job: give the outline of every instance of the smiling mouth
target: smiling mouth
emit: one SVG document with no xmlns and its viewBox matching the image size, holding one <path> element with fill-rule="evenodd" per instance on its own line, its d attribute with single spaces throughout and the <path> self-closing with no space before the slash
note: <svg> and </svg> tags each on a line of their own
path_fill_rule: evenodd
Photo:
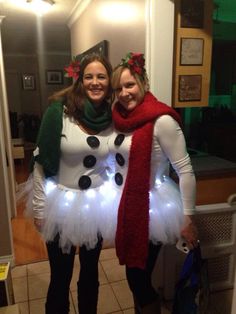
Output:
<svg viewBox="0 0 236 314">
<path fill-rule="evenodd" d="M 127 105 L 128 104 L 133 100 L 129 98 L 130 99 L 128 99 L 124 101 Z"/>
<path fill-rule="evenodd" d="M 100 93 L 103 91 L 98 89 L 97 89 L 95 90 L 90 90 L 90 92 L 95 94 Z"/>
</svg>

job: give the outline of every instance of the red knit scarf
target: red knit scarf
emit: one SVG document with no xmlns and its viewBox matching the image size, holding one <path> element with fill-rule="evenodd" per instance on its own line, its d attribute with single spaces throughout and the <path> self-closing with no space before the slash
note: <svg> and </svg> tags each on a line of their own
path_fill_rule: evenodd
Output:
<svg viewBox="0 0 236 314">
<path fill-rule="evenodd" d="M 160 102 L 149 92 L 147 92 L 142 103 L 137 106 L 134 110 L 129 112 L 124 109 L 121 104 L 116 103 L 113 112 L 113 119 L 116 129 L 122 132 L 128 132 L 133 131 L 131 146 L 129 157 L 129 166 L 127 176 L 118 211 L 118 219 L 116 237 L 116 250 L 120 264 L 124 264 L 130 267 L 145 268 L 148 254 L 149 230 L 149 200 L 150 180 L 151 158 L 153 131 L 154 123 L 157 117 L 166 114 L 170 115 L 180 123 L 179 115 L 171 108 Z"/>
</svg>

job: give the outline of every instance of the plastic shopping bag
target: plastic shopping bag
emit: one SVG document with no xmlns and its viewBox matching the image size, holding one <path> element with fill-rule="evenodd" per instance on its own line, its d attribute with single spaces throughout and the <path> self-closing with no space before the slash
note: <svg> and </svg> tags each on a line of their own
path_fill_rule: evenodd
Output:
<svg viewBox="0 0 236 314">
<path fill-rule="evenodd" d="M 200 245 L 196 248 L 195 248 L 189 252 L 185 259 L 179 279 L 176 285 L 176 287 L 172 314 L 206 314 L 207 312 L 209 301 L 209 284 L 207 266 L 207 260 L 203 259 L 201 255 Z"/>
</svg>

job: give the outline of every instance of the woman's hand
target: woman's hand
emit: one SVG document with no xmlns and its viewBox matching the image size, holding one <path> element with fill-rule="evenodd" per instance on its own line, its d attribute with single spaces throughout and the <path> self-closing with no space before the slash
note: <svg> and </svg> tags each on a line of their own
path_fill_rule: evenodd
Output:
<svg viewBox="0 0 236 314">
<path fill-rule="evenodd" d="M 36 228 L 39 232 L 41 232 L 44 224 L 44 219 L 36 218 L 34 218 L 34 224 Z"/>
<path fill-rule="evenodd" d="M 187 245 L 189 249 L 193 249 L 193 248 L 198 246 L 199 241 L 198 240 L 198 234 L 197 229 L 193 221 L 192 220 L 191 216 L 185 215 L 184 218 L 184 222 L 181 231 L 181 236 L 187 241 Z"/>
</svg>

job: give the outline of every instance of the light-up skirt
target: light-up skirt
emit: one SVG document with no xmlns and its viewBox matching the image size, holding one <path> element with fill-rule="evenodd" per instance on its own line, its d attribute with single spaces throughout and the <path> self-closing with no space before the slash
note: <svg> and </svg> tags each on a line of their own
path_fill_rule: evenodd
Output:
<svg viewBox="0 0 236 314">
<path fill-rule="evenodd" d="M 117 221 L 117 215 L 122 189 L 116 185 L 112 179 L 99 187 L 86 190 L 77 190 L 69 189 L 48 179 L 46 185 L 45 218 L 45 223 L 42 231 L 42 235 L 46 242 L 54 239 L 58 232 L 60 235 L 60 245 L 64 252 L 68 252 L 72 245 L 79 246 L 85 245 L 89 250 L 95 247 L 99 236 L 103 237 L 104 247 L 113 247 L 114 245 Z M 149 232 L 149 237 L 152 242 L 173 243 L 179 238 L 181 226 L 183 222 L 183 214 L 182 203 L 178 187 L 169 177 L 163 177 L 161 181 L 157 179 L 155 185 L 150 192 L 150 208 L 149 213 L 150 217 Z M 32 211 L 32 193 L 29 193 L 27 204 L 27 212 Z M 27 184 L 32 184 L 30 179 Z"/>
</svg>

